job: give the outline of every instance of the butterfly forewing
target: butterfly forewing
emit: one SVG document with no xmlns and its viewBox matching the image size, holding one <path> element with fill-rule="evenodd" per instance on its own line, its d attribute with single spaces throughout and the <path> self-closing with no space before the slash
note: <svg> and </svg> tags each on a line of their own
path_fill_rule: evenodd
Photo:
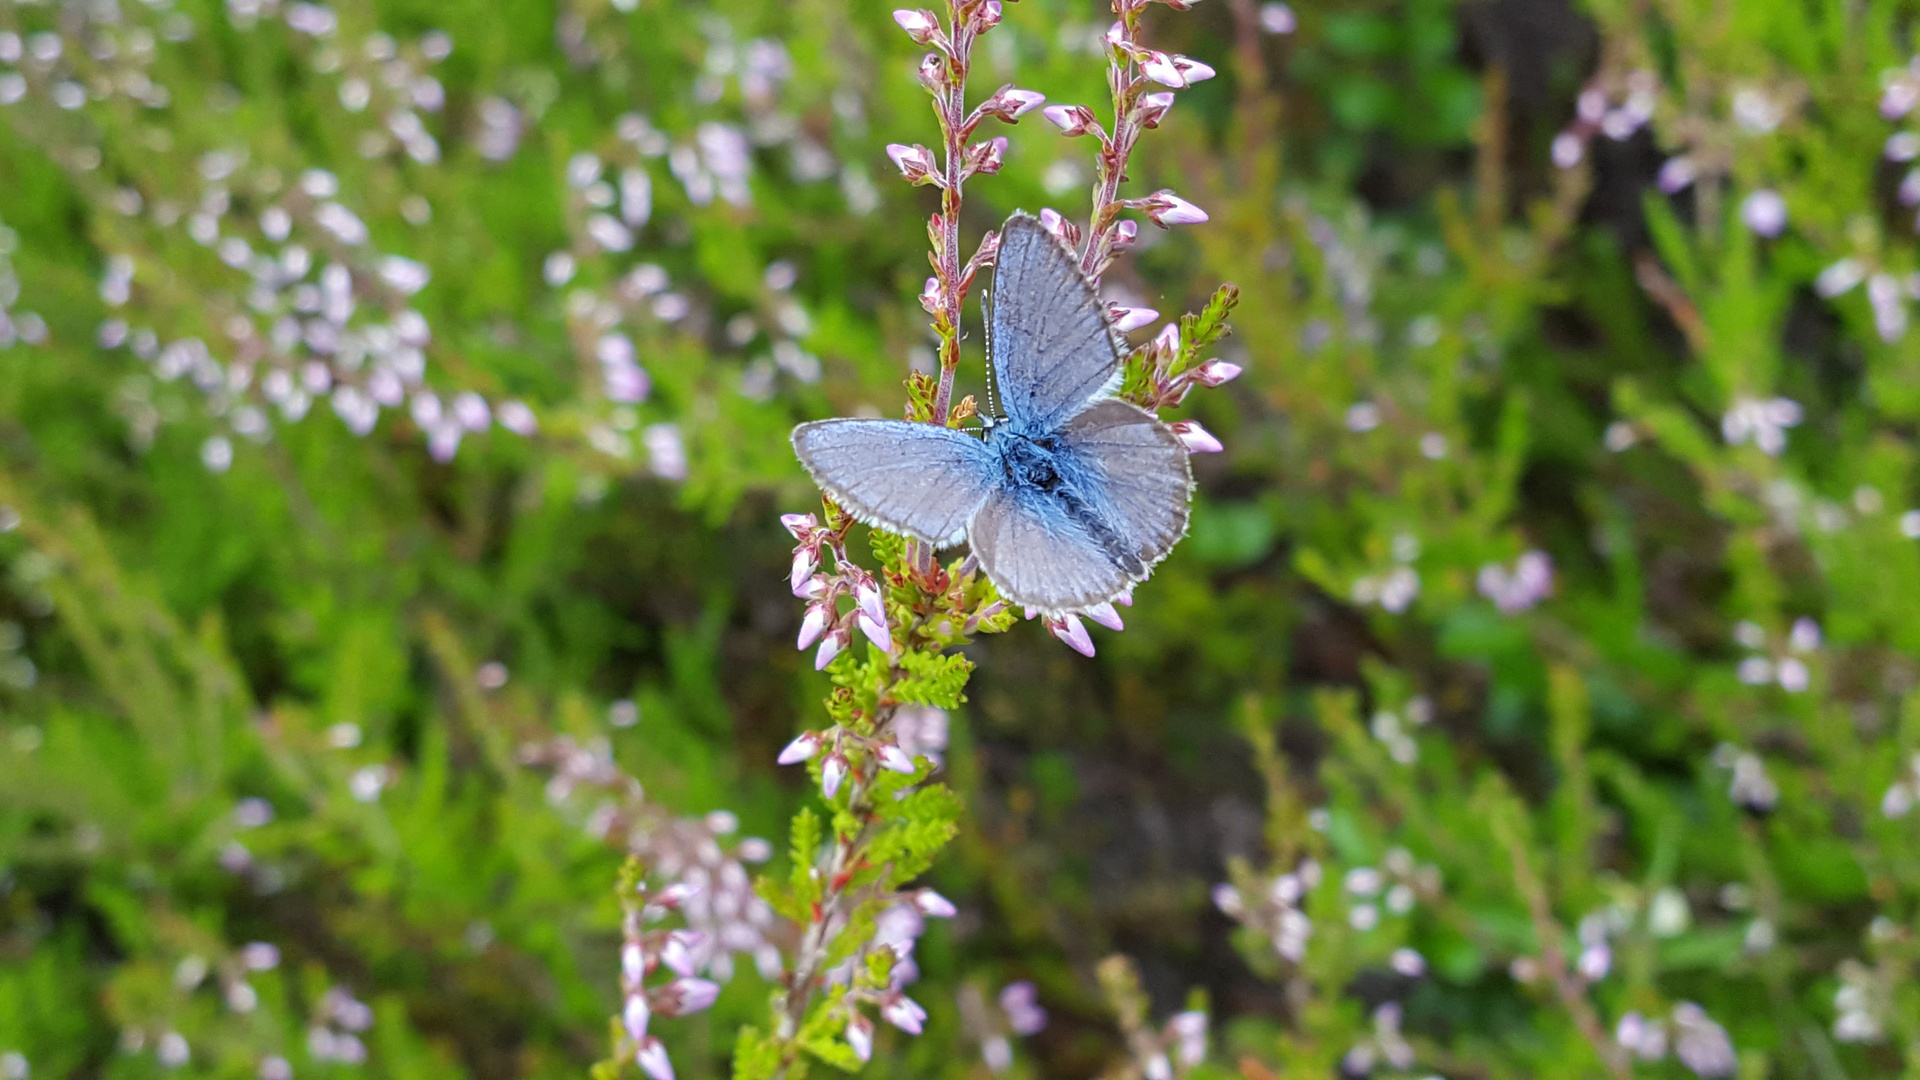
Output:
<svg viewBox="0 0 1920 1080">
<path fill-rule="evenodd" d="M 1003 227 L 997 256 L 989 324 L 989 341 L 995 378 L 1006 417 L 1030 431 L 1051 431 L 1066 421 L 1106 386 L 1116 371 L 1120 360 L 1103 303 L 1065 245 L 1030 215 L 1016 214 Z"/>
<path fill-rule="evenodd" d="M 1167 554 L 1187 529 L 1191 480 L 1187 449 L 1167 426 L 1138 406 L 1112 398 L 1097 402 L 1068 421 L 1059 434 L 1062 452 L 1088 475 L 1081 483 L 1095 507 L 1132 554 L 1149 567 Z"/>
<path fill-rule="evenodd" d="M 798 458 L 822 489 L 860 521 L 942 546 L 958 543 L 966 534 L 966 526 L 1001 476 L 996 456 L 978 439 L 947 427 L 905 421 L 851 418 L 819 421 L 798 425 L 791 438 Z"/>
</svg>

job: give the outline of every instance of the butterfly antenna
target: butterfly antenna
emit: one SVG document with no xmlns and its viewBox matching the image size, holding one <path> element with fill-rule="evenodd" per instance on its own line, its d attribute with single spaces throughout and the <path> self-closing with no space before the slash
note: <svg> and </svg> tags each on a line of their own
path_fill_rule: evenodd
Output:
<svg viewBox="0 0 1920 1080">
<path fill-rule="evenodd" d="M 995 343 L 993 339 L 991 309 L 992 302 L 990 294 L 983 294 L 981 298 L 983 317 L 983 333 L 986 354 L 985 375 L 985 391 L 987 402 L 987 412 L 983 414 L 983 426 L 991 428 L 1002 416 L 998 403 L 994 361 Z"/>
</svg>

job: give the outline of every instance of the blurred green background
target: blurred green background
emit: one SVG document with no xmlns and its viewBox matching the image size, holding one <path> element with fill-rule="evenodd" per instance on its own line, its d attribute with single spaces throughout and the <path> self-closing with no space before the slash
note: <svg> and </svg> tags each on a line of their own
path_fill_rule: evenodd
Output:
<svg viewBox="0 0 1920 1080">
<path fill-rule="evenodd" d="M 1123 1076 L 1135 1068 L 1096 965 L 1116 953 L 1136 962 L 1152 1018 L 1204 1007 L 1213 1035 L 1197 1077 L 1920 1076 L 1920 336 L 1914 335 L 1920 84 L 1909 1 L 1209 0 L 1149 15 L 1150 42 L 1217 67 L 1142 144 L 1129 192 L 1174 188 L 1213 220 L 1144 239 L 1105 279 L 1110 296 L 1178 316 L 1230 280 L 1243 296 L 1221 354 L 1246 374 L 1186 406 L 1228 449 L 1200 458 L 1192 531 L 1086 661 L 1027 623 L 968 648 L 980 666 L 947 729 L 943 771 L 966 815 L 928 882 L 959 905 L 917 948 L 925 1035 L 883 1034 L 871 1071 L 898 1076 Z M 289 3 L 272 0 L 0 0 L 0 1076 L 577 1076 L 602 1053 L 618 1000 L 620 838 L 596 802 L 521 749 L 565 734 L 640 782 L 646 821 L 780 840 L 812 789 L 773 761 L 830 687 L 791 643 L 800 619 L 778 514 L 818 508 L 785 438 L 800 419 L 898 413 L 905 374 L 933 362 L 920 292 L 932 195 L 895 177 L 885 144 L 937 141 L 911 45 L 884 4 L 827 0 Z M 1091 0 L 1020 0 L 982 45 L 975 95 L 1010 81 L 1061 102 L 1104 103 L 1103 9 Z M 968 185 L 968 243 L 1017 207 L 1085 216 L 1091 153 L 1035 116 L 1013 129 L 1005 171 Z M 764 1020 L 770 984 L 742 960 L 713 1011 L 657 1025 L 683 1077 L 724 1076 L 737 1027 Z M 1007 1027 L 984 1003 L 1014 980 L 1032 980 L 1050 1020 L 1005 1062 L 982 1050 Z M 980 387 L 975 324 L 962 386 Z"/>
</svg>

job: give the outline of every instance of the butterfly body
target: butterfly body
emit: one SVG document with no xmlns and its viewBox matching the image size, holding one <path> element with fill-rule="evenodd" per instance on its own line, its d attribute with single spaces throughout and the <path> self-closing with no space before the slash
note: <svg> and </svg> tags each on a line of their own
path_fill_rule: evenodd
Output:
<svg viewBox="0 0 1920 1080">
<path fill-rule="evenodd" d="M 1191 484 L 1186 448 L 1167 426 L 1141 408 L 1108 396 L 1121 361 L 1118 346 L 1097 293 L 1064 245 L 1026 214 L 1016 214 L 1003 229 L 988 329 L 992 366 L 1008 416 L 989 420 L 982 436 L 931 424 L 865 419 L 838 419 L 801 424 L 792 435 L 797 455 L 822 488 L 860 521 L 942 546 L 968 541 L 986 573 L 1009 601 L 1055 615 L 1086 610 L 1122 597 L 1185 533 Z"/>
</svg>

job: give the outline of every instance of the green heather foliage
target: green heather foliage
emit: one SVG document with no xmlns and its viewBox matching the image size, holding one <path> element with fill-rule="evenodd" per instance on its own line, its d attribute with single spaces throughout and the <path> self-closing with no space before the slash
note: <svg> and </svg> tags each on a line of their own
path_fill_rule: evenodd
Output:
<svg viewBox="0 0 1920 1080">
<path fill-rule="evenodd" d="M 1226 446 L 1196 456 L 1192 530 L 1085 659 L 996 599 L 964 559 L 852 524 L 807 482 L 786 441 L 793 423 L 833 415 L 937 416 L 934 372 L 957 354 L 959 394 L 983 394 L 977 280 L 957 329 L 921 308 L 934 191 L 901 183 L 887 144 L 943 146 L 911 41 L 886 5 L 825 0 L 338 0 L 0 0 L 0 1077 L 633 1077 L 670 1059 L 678 1075 L 992 1077 L 1920 1077 L 1920 286 L 1920 7 L 1909 0 L 1221 1 L 1145 10 L 1143 42 L 1213 66 L 1133 152 L 1124 198 L 1170 188 L 1212 219 L 1142 236 L 1102 277 L 1108 295 L 1180 325 L 1177 346 L 1138 328 L 1121 392 L 1140 399 L 1211 358 L 1244 372 L 1169 409 Z M 1099 0 L 1011 0 L 972 55 L 969 105 L 1010 83 L 1112 120 Z M 961 256 L 1017 207 L 1086 222 L 1095 153 L 1034 112 L 1009 128 L 1003 169 L 968 180 Z M 811 514 L 824 573 L 877 589 L 895 650 L 856 634 L 822 671 L 792 646 L 808 602 L 790 594 L 787 514 Z"/>
</svg>

